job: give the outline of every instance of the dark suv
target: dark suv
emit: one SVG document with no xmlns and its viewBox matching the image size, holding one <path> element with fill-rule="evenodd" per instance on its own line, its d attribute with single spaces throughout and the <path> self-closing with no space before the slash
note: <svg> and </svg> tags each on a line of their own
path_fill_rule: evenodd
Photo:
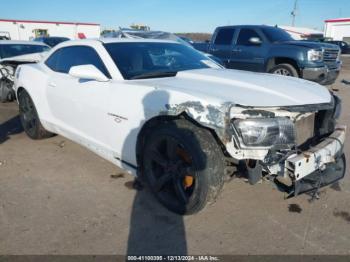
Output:
<svg viewBox="0 0 350 262">
<path fill-rule="evenodd" d="M 244 26 L 230 26 L 218 27 L 215 31 L 211 40 L 205 50 L 200 50 L 211 54 L 221 59 L 224 65 L 228 68 L 271 73 L 289 76 L 299 77 L 326 85 L 331 84 L 335 81 L 339 73 L 341 65 L 340 56 L 340 48 L 336 45 L 324 43 L 303 41 L 296 41 L 286 32 L 278 27 L 266 26 L 242 25 Z"/>
</svg>

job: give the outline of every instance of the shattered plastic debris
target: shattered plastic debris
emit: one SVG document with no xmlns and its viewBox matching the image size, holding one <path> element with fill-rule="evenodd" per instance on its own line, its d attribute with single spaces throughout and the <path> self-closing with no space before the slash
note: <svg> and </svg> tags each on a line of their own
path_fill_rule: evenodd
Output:
<svg viewBox="0 0 350 262">
<path fill-rule="evenodd" d="M 139 180 L 135 179 L 134 181 L 129 181 L 124 184 L 128 189 L 140 191 L 143 189 L 143 185 L 142 184 Z"/>
<path fill-rule="evenodd" d="M 126 176 L 122 173 L 118 173 L 120 174 L 114 174 L 110 175 L 111 178 L 116 179 L 123 178 Z"/>
<path fill-rule="evenodd" d="M 350 85 L 350 81 L 344 79 L 340 82 L 346 85 Z"/>
<path fill-rule="evenodd" d="M 299 215 L 302 211 L 302 207 L 301 209 L 300 205 L 296 204 L 290 204 L 288 207 L 288 211 L 292 213 L 299 213 Z"/>
<path fill-rule="evenodd" d="M 63 148 L 65 145 L 65 141 L 60 141 L 62 142 L 59 142 L 58 146 L 61 148 Z"/>
</svg>

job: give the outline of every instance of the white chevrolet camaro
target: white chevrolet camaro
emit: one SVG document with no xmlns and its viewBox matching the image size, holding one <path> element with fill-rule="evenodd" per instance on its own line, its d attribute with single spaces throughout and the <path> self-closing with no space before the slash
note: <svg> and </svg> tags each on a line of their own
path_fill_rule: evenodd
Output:
<svg viewBox="0 0 350 262">
<path fill-rule="evenodd" d="M 225 69 L 192 48 L 170 41 L 135 39 L 67 41 L 57 46 L 40 62 L 18 66 L 15 76 L 15 89 L 20 111 L 20 118 L 26 133 L 33 139 L 47 138 L 57 133 L 82 145 L 140 178 L 147 183 L 160 202 L 172 211 L 182 214 L 192 214 L 199 211 L 209 202 L 213 202 L 221 190 L 225 181 L 238 173 L 246 176 L 251 184 L 256 184 L 263 176 L 291 195 L 295 195 L 322 187 L 342 178 L 345 173 L 345 159 L 342 152 L 345 138 L 346 127 L 337 125 L 336 120 L 340 113 L 340 99 L 318 84 L 295 78 Z"/>
</svg>

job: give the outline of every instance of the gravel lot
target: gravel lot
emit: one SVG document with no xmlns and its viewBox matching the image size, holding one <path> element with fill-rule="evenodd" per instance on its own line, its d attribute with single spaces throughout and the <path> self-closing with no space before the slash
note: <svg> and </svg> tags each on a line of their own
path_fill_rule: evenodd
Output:
<svg viewBox="0 0 350 262">
<path fill-rule="evenodd" d="M 197 215 L 183 217 L 172 214 L 163 208 L 146 189 L 140 190 L 132 189 L 133 177 L 78 145 L 59 136 L 41 141 L 32 141 L 22 132 L 17 115 L 18 109 L 16 103 L 0 104 L 0 254 L 124 254 L 128 253 L 169 254 L 336 254 L 350 254 L 350 182 L 349 169 L 344 180 L 337 184 L 321 190 L 321 199 L 309 202 L 310 196 L 303 195 L 293 199 L 285 200 L 283 195 L 266 181 L 252 187 L 239 178 L 226 185 L 216 204 L 208 207 Z M 341 84 L 341 80 L 346 79 L 350 81 L 350 57 L 344 57 L 344 67 L 337 83 L 332 86 L 343 100 L 343 111 L 341 122 L 350 126 L 350 85 Z M 349 141 L 345 147 L 345 153 L 349 159 L 350 148 Z"/>
</svg>

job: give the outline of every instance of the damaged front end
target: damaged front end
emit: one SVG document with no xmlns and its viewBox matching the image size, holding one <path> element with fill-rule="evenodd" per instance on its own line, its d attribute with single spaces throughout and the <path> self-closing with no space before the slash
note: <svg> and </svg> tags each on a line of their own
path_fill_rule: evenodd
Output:
<svg viewBox="0 0 350 262">
<path fill-rule="evenodd" d="M 250 183 L 255 184 L 264 177 L 273 182 L 282 190 L 286 192 L 291 196 L 314 190 L 333 183 L 344 177 L 346 165 L 343 150 L 345 138 L 346 126 L 336 126 L 336 119 L 340 116 L 341 102 L 339 98 L 333 95 L 330 103 L 311 105 L 262 108 L 242 106 L 230 103 L 225 103 L 220 106 L 204 105 L 199 102 L 188 102 L 173 106 L 167 105 L 166 114 L 175 115 L 184 112 L 199 123 L 214 130 L 230 157 L 230 162 L 246 174 Z"/>
<path fill-rule="evenodd" d="M 275 182 L 278 187 L 292 196 L 307 192 L 333 183 L 343 178 L 345 173 L 345 158 L 343 154 L 343 148 L 346 130 L 346 126 L 336 126 L 336 119 L 340 116 L 341 102 L 339 98 L 332 95 L 332 101 L 327 104 L 265 108 L 256 108 L 237 106 L 231 108 L 231 123 L 232 139 L 226 146 L 227 150 L 233 158 L 238 160 L 244 168 L 250 183 L 255 185 L 263 176 Z"/>
</svg>

